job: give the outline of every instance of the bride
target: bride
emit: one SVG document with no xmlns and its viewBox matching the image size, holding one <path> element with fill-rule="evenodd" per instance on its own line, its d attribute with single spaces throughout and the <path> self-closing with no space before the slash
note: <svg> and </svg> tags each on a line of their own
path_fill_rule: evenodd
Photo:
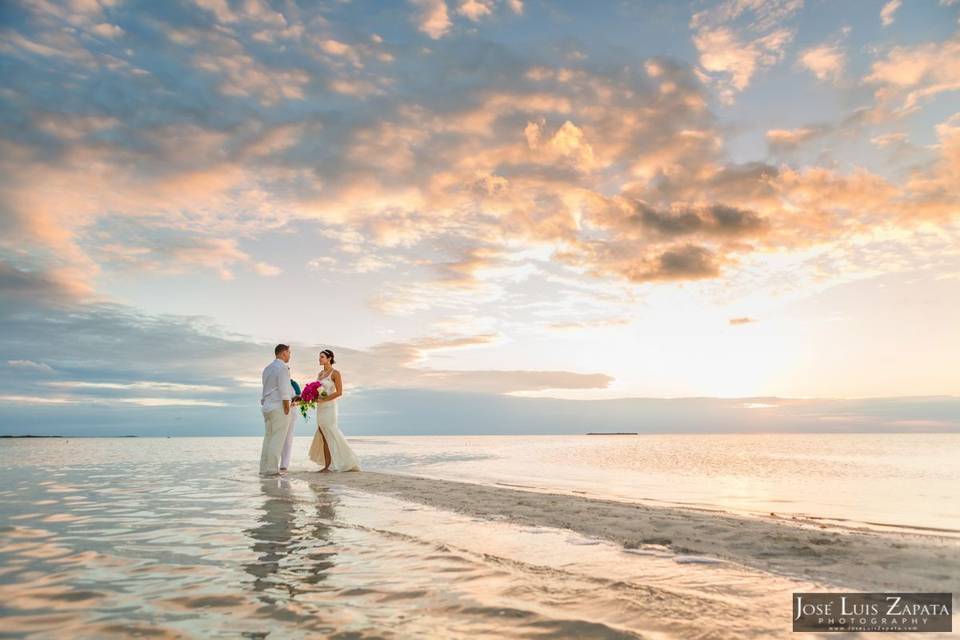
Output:
<svg viewBox="0 0 960 640">
<path fill-rule="evenodd" d="M 337 424 L 337 406 L 336 401 L 343 393 L 343 385 L 340 372 L 332 368 L 336 358 L 332 350 L 326 349 L 320 352 L 319 361 L 322 368 L 317 378 L 327 395 L 318 398 L 316 413 L 318 430 L 314 436 L 309 452 L 310 459 L 323 466 L 322 472 L 330 470 L 339 472 L 352 471 L 360 471 L 359 460 L 347 443 Z"/>
</svg>

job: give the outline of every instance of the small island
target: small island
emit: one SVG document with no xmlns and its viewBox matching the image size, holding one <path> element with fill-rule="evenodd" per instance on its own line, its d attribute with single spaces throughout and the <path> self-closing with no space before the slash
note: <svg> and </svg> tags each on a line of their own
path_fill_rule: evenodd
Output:
<svg viewBox="0 0 960 640">
<path fill-rule="evenodd" d="M 639 432 L 589 432 L 584 435 L 639 435 Z"/>
</svg>

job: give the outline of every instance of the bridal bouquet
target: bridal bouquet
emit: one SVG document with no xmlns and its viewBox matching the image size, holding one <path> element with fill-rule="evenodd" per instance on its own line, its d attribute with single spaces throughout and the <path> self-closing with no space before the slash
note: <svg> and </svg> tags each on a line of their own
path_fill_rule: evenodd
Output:
<svg viewBox="0 0 960 640">
<path fill-rule="evenodd" d="M 318 398 L 328 396 L 327 392 L 322 387 L 321 382 L 315 381 L 304 386 L 300 394 L 300 400 L 299 405 L 300 411 L 304 418 L 307 419 L 309 409 L 314 408 L 315 410 Z"/>
</svg>

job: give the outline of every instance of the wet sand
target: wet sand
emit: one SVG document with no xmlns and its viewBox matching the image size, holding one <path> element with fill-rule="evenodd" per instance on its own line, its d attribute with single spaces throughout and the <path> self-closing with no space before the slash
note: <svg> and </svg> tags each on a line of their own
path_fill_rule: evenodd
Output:
<svg viewBox="0 0 960 640">
<path fill-rule="evenodd" d="M 960 592 L 960 539 L 931 533 L 873 531 L 816 524 L 772 515 L 764 519 L 701 509 L 664 507 L 443 480 L 406 475 L 369 472 L 334 474 L 295 471 L 291 476 L 319 486 L 338 485 L 362 491 L 387 495 L 480 518 L 571 530 L 586 536 L 609 540 L 641 554 L 667 552 L 683 556 L 706 556 L 781 575 L 826 582 L 841 588 L 857 590 L 934 592 Z"/>
</svg>

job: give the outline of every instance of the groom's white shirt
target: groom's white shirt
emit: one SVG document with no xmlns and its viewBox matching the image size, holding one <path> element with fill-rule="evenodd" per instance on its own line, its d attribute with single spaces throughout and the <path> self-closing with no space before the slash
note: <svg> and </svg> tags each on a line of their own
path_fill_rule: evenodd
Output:
<svg viewBox="0 0 960 640">
<path fill-rule="evenodd" d="M 275 409 L 283 407 L 283 400 L 291 400 L 293 396 L 293 389 L 290 383 L 290 373 L 286 363 L 277 358 L 264 369 L 262 374 L 263 388 L 261 400 L 262 410 L 265 414 Z"/>
</svg>

